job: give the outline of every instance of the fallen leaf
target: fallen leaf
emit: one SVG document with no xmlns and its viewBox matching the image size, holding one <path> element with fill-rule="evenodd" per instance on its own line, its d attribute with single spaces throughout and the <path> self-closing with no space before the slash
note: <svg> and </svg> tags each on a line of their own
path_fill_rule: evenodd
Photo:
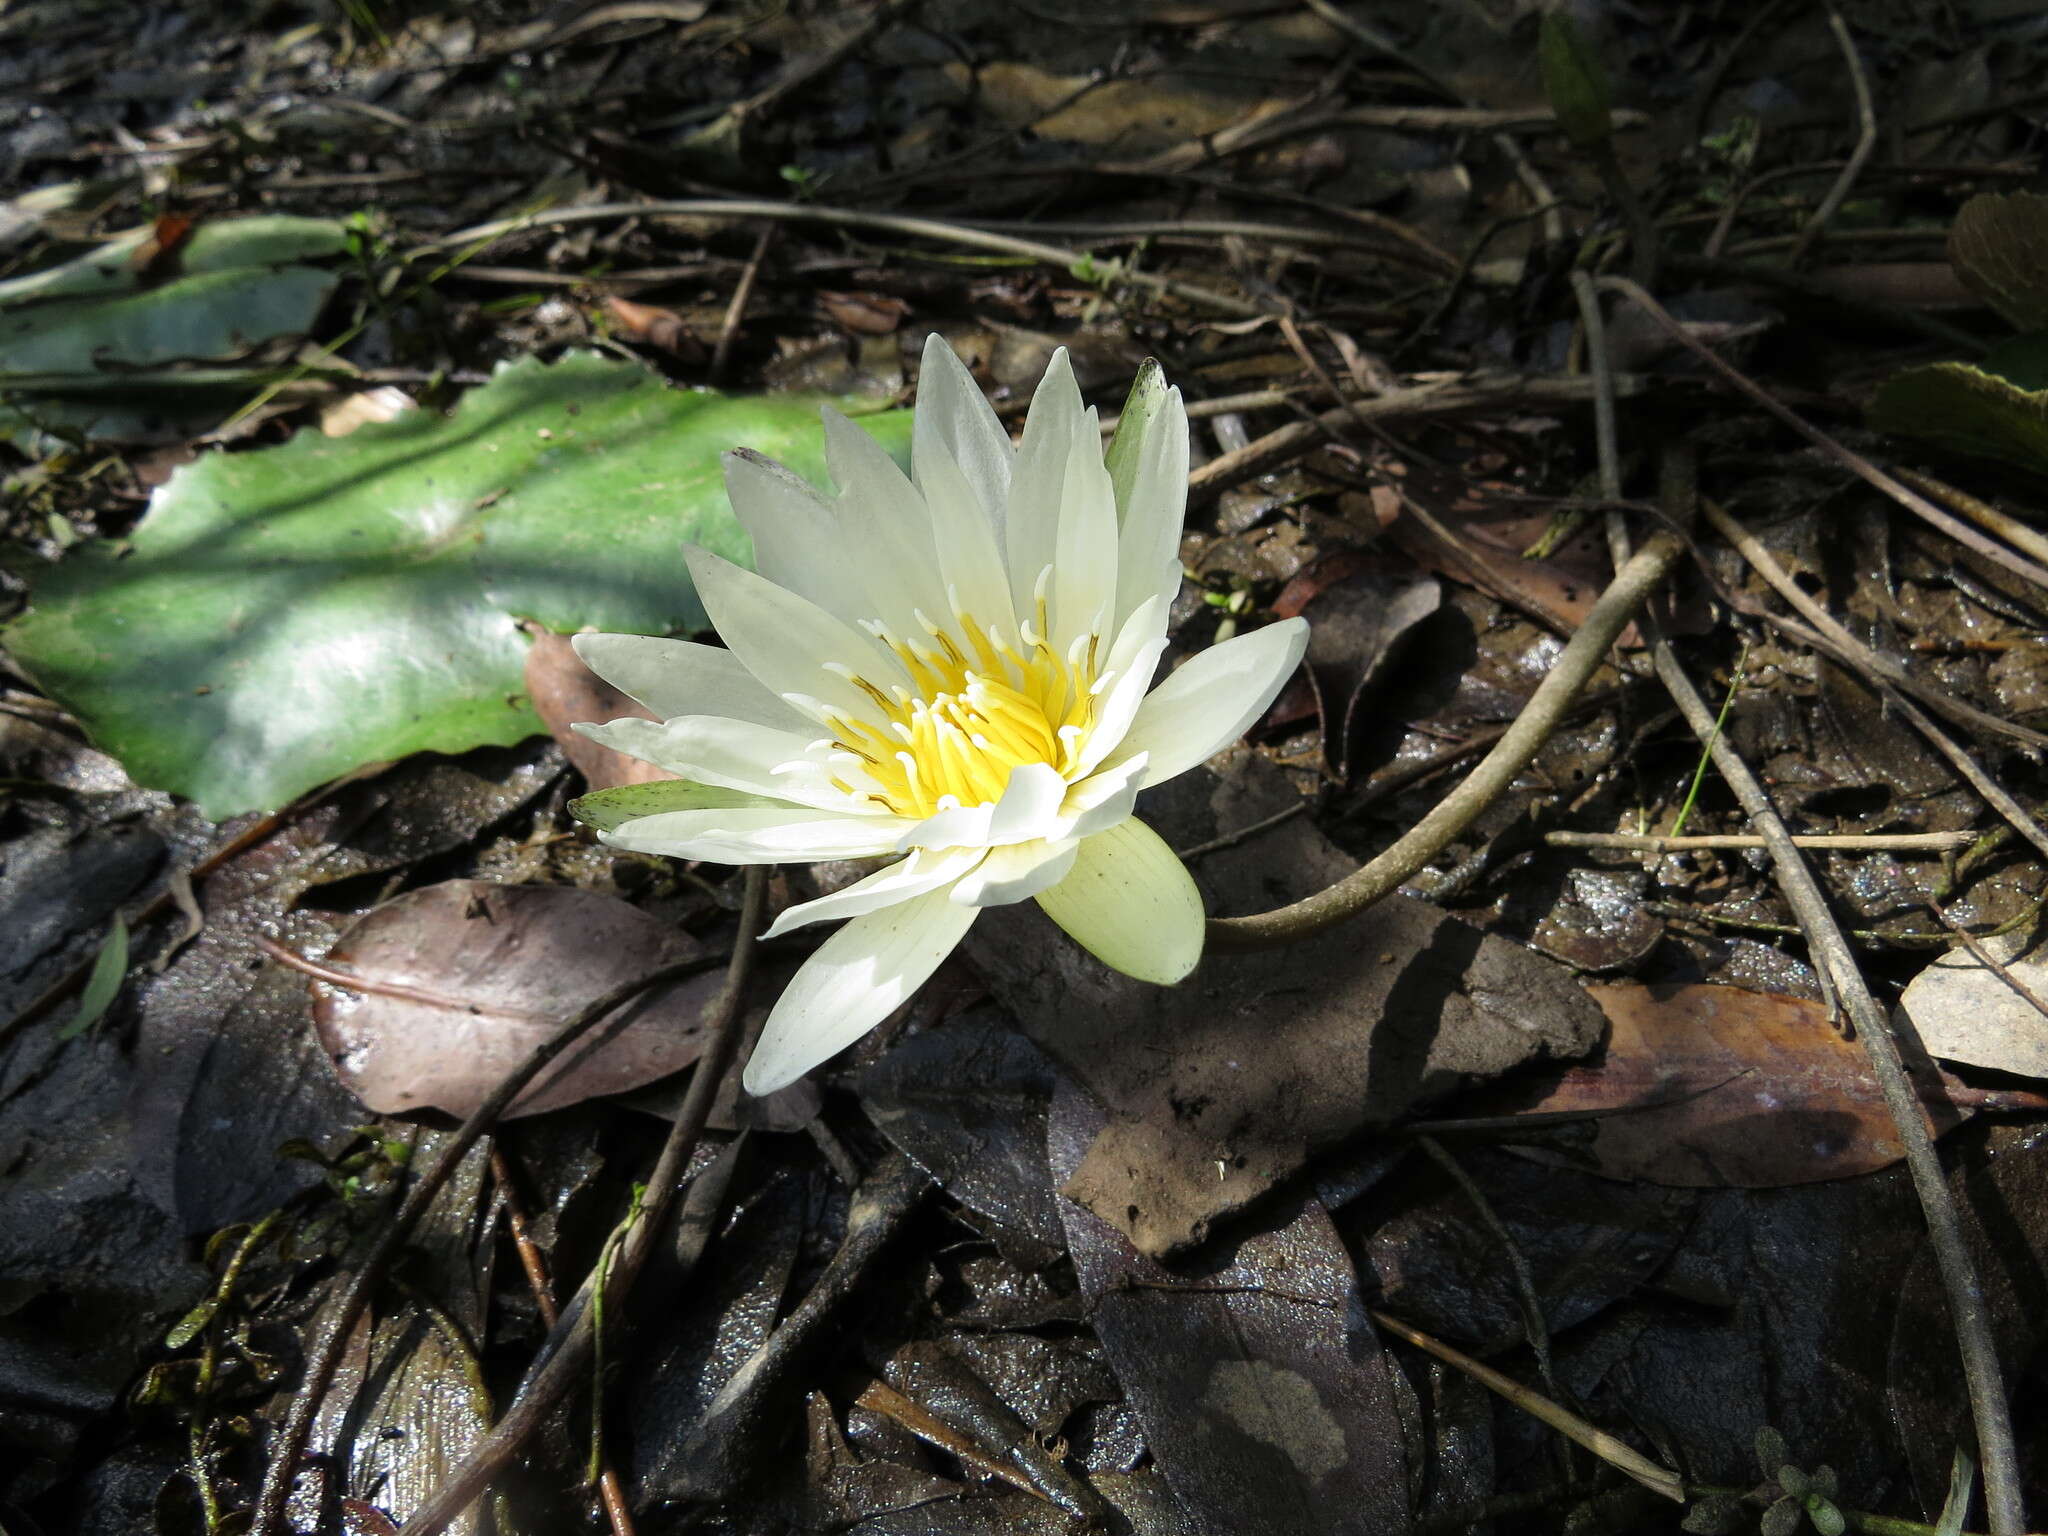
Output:
<svg viewBox="0 0 2048 1536">
<path fill-rule="evenodd" d="M 2035 1078 L 2048 1078 L 2048 1016 L 1967 948 L 1960 945 L 1932 963 L 1907 985 L 1899 1005 L 1927 1053 L 1943 1059 Z M 2048 1001 L 2048 957 L 2011 934 L 1980 941 L 2019 983 Z"/>
<path fill-rule="evenodd" d="M 646 305 L 615 296 L 606 296 L 601 304 L 617 335 L 629 341 L 641 341 L 693 360 L 699 360 L 707 356 L 705 347 L 689 328 L 682 316 L 669 309 Z"/>
<path fill-rule="evenodd" d="M 910 312 L 910 307 L 904 300 L 890 295 L 862 292 L 840 292 L 820 290 L 815 294 L 820 306 L 840 327 L 856 334 L 876 336 L 890 335 L 896 331 Z"/>
<path fill-rule="evenodd" d="M 1957 1199 L 1964 1242 L 1981 1283 L 1977 1303 L 1983 1307 L 1998 1360 L 2032 1359 L 2039 1349 L 2048 1312 L 2048 1145 L 2035 1140 L 2010 1146 L 1980 1168 L 1950 1173 L 1949 1184 Z M 1930 1511 L 1941 1507 L 1957 1428 L 1968 1416 L 1964 1379 L 1956 1367 L 1957 1346 L 1947 1293 L 1933 1246 L 1923 1241 L 1910 1246 L 1910 1266 L 1898 1282 L 1877 1292 L 1894 1302 L 1885 1393 L 1891 1424 L 1905 1450 L 1921 1505 Z"/>
<path fill-rule="evenodd" d="M 461 1117 L 472 1112 L 510 1071 L 582 1006 L 633 977 L 701 951 L 685 933 L 617 899 L 568 887 L 512 886 L 456 879 L 407 893 L 370 911 L 340 937 L 321 963 L 360 982 L 359 987 L 314 980 L 313 1026 L 342 1083 L 378 1114 L 436 1108 Z M 620 1010 L 541 1074 L 509 1114 L 528 1115 L 640 1086 L 689 1066 L 701 1052 L 701 1010 L 722 984 L 721 973 L 708 971 L 659 989 Z"/>
<path fill-rule="evenodd" d="M 1602 1017 L 1565 968 L 1506 941 L 1485 935 L 1421 900 L 1394 895 L 1338 928 L 1280 951 L 1210 954 L 1187 982 L 1167 989 L 1121 977 L 1056 935 L 1043 915 L 1025 904 L 985 912 L 968 939 L 970 953 L 1027 1033 L 1110 1109 L 1110 1120 L 1063 1191 L 1124 1231 L 1147 1255 L 1166 1255 L 1202 1241 L 1220 1218 L 1244 1208 L 1303 1167 L 1315 1151 L 1411 1116 L 1421 1104 L 1537 1059 L 1577 1056 L 1598 1041 Z M 1262 909 L 1319 888 L 1354 865 L 1298 817 L 1196 865 L 1213 913 Z M 1189 773 L 1154 791 L 1145 814 L 1171 845 L 1186 847 L 1261 820 L 1299 797 L 1246 754 L 1229 760 L 1230 774 Z"/>
<path fill-rule="evenodd" d="M 1382 562 L 1349 551 L 1319 559 L 1311 569 L 1342 563 L 1344 567 L 1334 579 L 1305 593 L 1300 588 L 1307 571 L 1296 577 L 1281 595 L 1297 594 L 1298 608 L 1311 619 L 1306 668 L 1323 721 L 1324 737 L 1332 768 L 1345 780 L 1351 776 L 1353 751 L 1368 712 L 1364 705 L 1375 686 L 1384 679 L 1406 636 L 1442 604 L 1441 586 L 1435 580 L 1394 573 Z M 1288 616 L 1276 602 L 1275 612 Z"/>
<path fill-rule="evenodd" d="M 656 719 L 653 713 L 597 676 L 582 661 L 568 638 L 529 622 L 520 626 L 531 638 L 524 669 L 525 689 L 537 714 L 593 791 L 676 778 L 675 774 L 601 744 L 571 729 L 575 723 L 602 723 L 626 717 Z"/>
<path fill-rule="evenodd" d="M 997 1009 L 983 1005 L 899 1043 L 859 1076 L 855 1087 L 874 1126 L 961 1203 L 1004 1251 L 1036 1268 L 1052 1263 L 1064 1249 L 1064 1238 L 1044 1157 L 1045 1119 L 1056 1073 L 1049 1059 Z"/>
<path fill-rule="evenodd" d="M 1105 1353 L 1143 1423 L 1155 1459 L 1175 1493 L 1214 1530 L 1238 1536 L 1293 1536 L 1310 1531 L 1346 1536 L 1392 1536 L 1409 1529 L 1408 1446 L 1392 1369 L 1366 1321 L 1350 1257 L 1321 1203 L 1304 1194 L 1269 1225 L 1228 1247 L 1170 1269 L 1132 1247 L 1118 1228 L 1069 1199 L 1059 1202 L 1077 1275 Z M 1064 1080 L 1054 1096 L 1047 1141 L 1054 1178 L 1073 1178 L 1107 1129 L 1104 1111 L 1076 1084 Z"/>
<path fill-rule="evenodd" d="M 1802 999 L 1715 985 L 1659 986 L 1615 982 L 1587 988 L 1610 1022 L 1607 1044 L 1597 1057 L 1524 1083 L 1501 1085 L 1461 1102 L 1459 1116 L 1586 1114 L 1600 1117 L 1587 1156 L 1604 1175 L 1683 1187 L 1775 1187 L 1866 1173 L 1895 1163 L 1904 1153 L 1861 1046 L 1836 1034 L 1822 1005 Z M 1973 1111 L 1930 1096 L 1928 1103 L 1938 1128 L 1950 1129 Z M 1546 1161 L 1559 1154 L 1529 1151 Z"/>
</svg>

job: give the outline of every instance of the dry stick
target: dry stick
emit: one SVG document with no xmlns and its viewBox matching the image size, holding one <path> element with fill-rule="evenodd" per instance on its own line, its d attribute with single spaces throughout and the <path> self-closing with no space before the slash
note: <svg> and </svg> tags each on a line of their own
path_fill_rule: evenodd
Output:
<svg viewBox="0 0 2048 1536">
<path fill-rule="evenodd" d="M 604 1281 L 606 1306 L 615 1311 L 631 1288 L 660 1234 L 709 1116 L 715 1097 L 738 1053 L 741 1021 L 766 899 L 768 865 L 747 868 L 740 923 L 724 990 L 708 1011 L 705 1049 L 651 1176 L 640 1215 L 629 1228 Z M 464 1511 L 516 1457 L 590 1365 L 596 1348 L 595 1308 L 589 1304 L 593 1283 L 587 1279 L 503 1418 L 406 1523 L 403 1536 L 436 1536 Z"/>
<path fill-rule="evenodd" d="M 1393 845 L 1351 875 L 1302 901 L 1262 914 L 1209 921 L 1209 943 L 1224 949 L 1265 948 L 1307 937 L 1365 909 L 1418 872 L 1504 792 L 1544 744 L 1645 601 L 1675 565 L 1687 545 L 1677 533 L 1660 530 L 1618 572 L 1513 723 L 1473 772 Z"/>
<path fill-rule="evenodd" d="M 1627 296 L 1673 339 L 1693 352 L 1729 383 L 1820 449 L 1823 453 L 1955 540 L 2042 587 L 2048 588 L 2048 566 L 2024 559 L 1951 514 L 1827 434 L 1814 427 L 1728 363 L 1676 321 L 1650 293 L 1625 278 L 1605 277 L 1596 280 L 1597 287 Z"/>
<path fill-rule="evenodd" d="M 2048 538 L 2032 527 L 2013 518 L 1987 503 L 1940 480 L 1904 467 L 1892 470 L 1900 479 L 1914 488 L 1938 499 L 2034 559 L 2048 563 Z"/>
<path fill-rule="evenodd" d="M 475 244 L 478 250 L 511 233 L 560 225 L 631 218 L 675 217 L 740 221 L 759 219 L 822 224 L 932 240 L 1018 256 L 1074 272 L 1090 260 L 1086 253 L 959 223 L 815 204 L 746 199 L 686 199 L 604 204 L 547 210 L 486 223 L 413 249 L 418 254 Z M 1150 272 L 1117 269 L 1117 278 L 1199 305 L 1244 318 L 1257 318 L 1266 312 L 1256 304 Z"/>
<path fill-rule="evenodd" d="M 1769 846 L 1768 840 L 1759 835 L 1735 834 L 1668 836 L 1568 831 L 1545 832 L 1542 839 L 1548 846 L 1663 853 L 1697 850 L 1732 850 L 1759 849 Z M 1981 834 L 1971 831 L 1885 834 L 1792 834 L 1794 847 L 1826 850 L 1948 853 L 1976 842 Z"/>
<path fill-rule="evenodd" d="M 1312 418 L 1293 422 L 1212 460 L 1193 471 L 1188 482 L 1190 499 L 1212 495 L 1272 469 L 1311 445 L 1353 423 L 1419 419 L 1462 414 L 1507 406 L 1551 407 L 1586 403 L 1596 397 L 1591 379 L 1512 376 L 1492 380 L 1406 389 L 1329 409 Z M 1642 380 L 1624 374 L 1616 380 L 1624 395 L 1641 392 Z"/>
<path fill-rule="evenodd" d="M 1983 1289 L 1964 1238 L 1960 1216 L 1935 1149 L 1931 1123 L 1911 1083 L 1887 1017 L 1874 999 L 1818 884 L 1762 788 L 1738 752 L 1715 729 L 1714 713 L 1686 676 L 1667 640 L 1658 635 L 1651 650 L 1657 672 L 1755 827 L 1769 840 L 1780 887 L 1859 1035 L 1904 1148 L 1906 1161 L 1924 1212 L 1957 1335 L 1984 1471 L 1987 1515 L 1992 1536 L 2017 1536 L 2025 1529 L 2012 1431 Z"/>
<path fill-rule="evenodd" d="M 1931 1121 L 1908 1079 L 1897 1044 L 1812 873 L 1758 781 L 1719 729 L 1719 720 L 1694 687 L 1653 615 L 1643 620 L 1655 670 L 1757 830 L 1767 839 L 1779 882 L 1816 961 L 1832 1008 L 1846 1008 L 1862 1041 L 1899 1136 L 1935 1251 L 1957 1338 L 1985 1471 L 1985 1498 L 1991 1536 L 2018 1536 L 2024 1525 L 2015 1447 L 1982 1287 L 1963 1237 L 1960 1217 L 1935 1151 Z M 1677 328 L 1649 295 L 1636 285 L 1609 279 L 1751 394 L 1768 402 L 1768 397 Z M 1600 467 L 1603 486 L 1610 496 L 1618 496 L 1620 472 L 1613 441 L 1603 442 Z M 1608 538 L 1618 565 L 1627 549 L 1627 532 L 1618 512 L 1607 518 Z M 1848 453 L 1770 402 L 1774 409 L 1828 447 Z M 1603 358 L 1596 358 L 1596 380 L 1605 392 L 1610 383 Z M 1578 289 L 1582 304 L 1592 299 L 1590 286 Z"/>
<path fill-rule="evenodd" d="M 1830 26 L 1849 68 L 1856 99 L 1860 138 L 1841 172 L 1795 242 L 1787 258 L 1787 266 L 1798 267 L 1812 245 L 1835 216 L 1877 145 L 1878 127 L 1870 87 L 1860 56 L 1844 19 L 1835 4 L 1827 5 Z"/>
<path fill-rule="evenodd" d="M 560 1319 L 545 1258 L 530 1234 L 527 1215 L 508 1162 L 498 1141 L 494 1139 L 489 1150 L 493 1177 L 505 1203 L 507 1223 L 537 1307 L 546 1325 L 551 1329 Z M 636 1528 L 620 1477 L 609 1455 L 601 1455 L 599 1470 L 599 1494 L 614 1536 L 635 1536 Z"/>
<path fill-rule="evenodd" d="M 590 1028 L 649 988 L 703 971 L 717 960 L 699 957 L 662 966 L 595 999 L 509 1073 L 456 1131 L 435 1165 L 421 1176 L 392 1215 L 351 1280 L 327 1328 L 308 1355 L 302 1379 L 274 1446 L 251 1527 L 252 1536 L 284 1536 L 287 1504 L 300 1459 L 320 1403 L 330 1383 L 346 1341 L 396 1253 L 463 1158 L 540 1072 Z"/>
<path fill-rule="evenodd" d="M 1534 1392 L 1500 1372 L 1376 1309 L 1367 1309 L 1376 1324 L 1460 1370 L 1641 1483 L 1651 1491 L 1676 1502 L 1685 1503 L 1684 1487 L 1678 1476 L 1544 1396 Z"/>
<path fill-rule="evenodd" d="M 1900 663 L 1862 644 L 1793 580 L 1746 527 L 1716 503 L 1703 498 L 1701 504 L 1704 516 L 1786 602 L 1796 609 L 1818 634 L 1799 638 L 1815 640 L 1852 666 L 1881 681 L 1914 694 L 1923 703 L 1965 728 L 2006 737 L 2029 752 L 2038 753 L 2048 748 L 2048 737 L 1949 697 L 1915 677 Z M 1781 625 L 1787 622 L 1772 615 L 1765 615 Z"/>
<path fill-rule="evenodd" d="M 2039 850 L 2048 855 L 2048 837 L 2033 815 L 1987 773 L 1975 760 L 1924 713 L 1893 688 L 1881 672 L 1876 677 L 1890 704 L 1958 770 L 1995 811 Z M 1702 510 L 1715 527 L 1769 584 L 1824 631 L 1816 638 L 1825 641 L 1835 637 L 1827 625 L 1840 629 L 1824 611 L 1808 611 L 1817 606 L 1787 575 L 1749 530 L 1712 502 L 1702 500 Z M 1846 653 L 1853 659 L 1862 648 L 1842 630 L 1841 638 L 1847 640 Z"/>
<path fill-rule="evenodd" d="M 726 311 L 708 372 L 711 384 L 721 382 L 767 254 L 773 243 L 778 226 L 769 223 L 761 232 L 751 256 L 741 273 Z"/>
</svg>

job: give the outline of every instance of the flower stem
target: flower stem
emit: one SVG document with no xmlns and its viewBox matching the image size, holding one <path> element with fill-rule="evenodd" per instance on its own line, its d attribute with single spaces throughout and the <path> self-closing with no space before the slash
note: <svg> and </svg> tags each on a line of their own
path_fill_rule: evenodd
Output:
<svg viewBox="0 0 2048 1536">
<path fill-rule="evenodd" d="M 1686 546 L 1678 534 L 1660 530 L 1622 567 L 1519 715 L 1482 762 L 1419 823 L 1373 860 L 1327 889 L 1288 906 L 1255 915 L 1210 920 L 1207 932 L 1211 947 L 1238 950 L 1271 947 L 1308 937 L 1364 910 L 1408 880 L 1457 837 L 1514 781 L 1557 727 L 1651 592 L 1664 580 Z"/>
</svg>

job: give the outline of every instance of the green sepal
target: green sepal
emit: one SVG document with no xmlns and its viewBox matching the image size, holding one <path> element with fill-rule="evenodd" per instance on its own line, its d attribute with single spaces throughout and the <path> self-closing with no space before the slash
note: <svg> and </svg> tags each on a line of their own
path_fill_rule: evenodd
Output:
<svg viewBox="0 0 2048 1536">
<path fill-rule="evenodd" d="M 570 802 L 568 809 L 573 816 L 602 833 L 614 831 L 629 822 L 670 812 L 765 808 L 793 806 L 791 802 L 682 779 L 621 786 L 597 791 Z"/>
</svg>

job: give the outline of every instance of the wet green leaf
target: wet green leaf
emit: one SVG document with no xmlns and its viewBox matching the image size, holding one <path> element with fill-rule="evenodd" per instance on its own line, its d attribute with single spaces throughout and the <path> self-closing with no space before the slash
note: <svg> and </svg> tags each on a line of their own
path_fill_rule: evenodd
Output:
<svg viewBox="0 0 2048 1536">
<path fill-rule="evenodd" d="M 814 402 L 786 397 L 736 398 L 671 388 L 641 366 L 577 353 L 548 366 L 531 359 L 504 366 L 446 416 L 417 410 L 334 441 L 309 431 L 272 450 L 211 454 L 177 472 L 124 545 L 82 545 L 37 581 L 29 611 L 4 632 L 12 657 L 141 783 L 191 797 L 211 818 L 280 807 L 304 791 L 370 762 L 516 741 L 544 730 L 522 691 L 525 642 L 516 622 L 664 635 L 706 626 L 679 551 L 689 541 L 744 562 L 751 552 L 725 501 L 719 454 L 745 445 L 822 478 L 822 439 Z M 899 453 L 908 442 L 908 412 L 865 418 L 870 430 Z"/>
<path fill-rule="evenodd" d="M 600 831 L 611 831 L 629 821 L 654 814 L 690 810 L 720 810 L 758 806 L 775 803 L 747 793 L 687 781 L 671 780 L 620 786 L 586 795 L 571 802 L 569 808 L 573 816 Z"/>
<path fill-rule="evenodd" d="M 58 1039 L 70 1040 L 98 1022 L 115 1000 L 126 977 L 129 943 L 127 923 L 116 911 L 109 932 L 100 949 L 81 995 L 76 1013 L 59 1031 Z"/>
<path fill-rule="evenodd" d="M 1868 415 L 1878 429 L 1915 437 L 1961 452 L 1998 459 L 2041 473 L 2048 473 L 2048 390 L 2029 391 L 1982 368 L 1962 363 L 1941 363 L 1907 370 L 1886 381 L 1872 401 Z"/>
<path fill-rule="evenodd" d="M 1605 71 L 1569 13 L 1552 9 L 1543 15 L 1539 38 L 1539 62 L 1545 90 L 1561 130 L 1575 147 L 1587 150 L 1608 140 L 1611 135 L 1610 91 Z"/>
<path fill-rule="evenodd" d="M 198 420 L 233 407 L 239 377 L 214 378 L 215 387 L 160 365 L 236 359 L 266 341 L 303 334 L 311 327 L 341 278 L 333 267 L 306 264 L 338 255 L 345 246 L 346 230 L 334 221 L 288 217 L 259 217 L 202 224 L 175 253 L 176 275 L 160 281 L 146 278 L 141 261 L 151 230 L 139 230 L 62 265 L 0 284 L 0 427 L 29 449 L 45 444 L 45 430 L 112 438 L 133 438 L 169 420 Z"/>
</svg>

